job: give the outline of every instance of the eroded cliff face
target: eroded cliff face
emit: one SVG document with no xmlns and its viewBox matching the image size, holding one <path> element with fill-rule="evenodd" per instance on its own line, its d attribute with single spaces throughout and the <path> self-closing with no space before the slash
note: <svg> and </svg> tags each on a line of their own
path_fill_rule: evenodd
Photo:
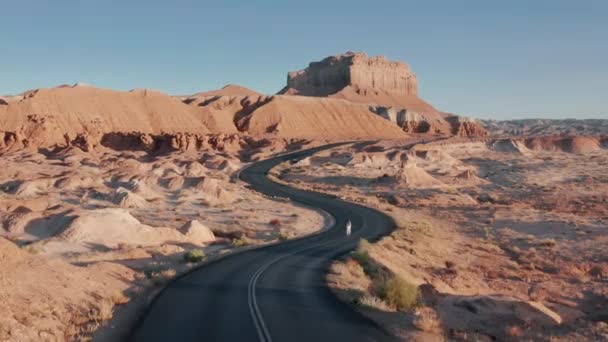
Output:
<svg viewBox="0 0 608 342">
<path fill-rule="evenodd" d="M 405 63 L 388 61 L 382 56 L 367 58 L 366 54 L 355 54 L 352 59 L 352 64 L 350 68 L 350 73 L 351 85 L 366 90 L 382 90 L 390 94 L 405 96 L 418 96 L 418 86 L 416 77 Z"/>
<path fill-rule="evenodd" d="M 455 115 L 451 114 L 446 114 L 446 120 L 450 123 L 452 130 L 452 135 L 462 137 L 487 137 L 489 134 L 487 130 L 477 121 L 473 119 Z"/>
<path fill-rule="evenodd" d="M 374 106 L 370 106 L 370 111 L 371 111 L 388 120 L 398 125 L 404 132 L 411 133 L 422 133 L 445 134 L 450 134 L 450 128 L 444 120 L 430 118 L 411 110 L 392 107 Z"/>
<path fill-rule="evenodd" d="M 328 57 L 319 62 L 312 62 L 306 69 L 290 72 L 288 76 L 287 85 L 280 93 L 286 94 L 310 96 L 329 96 L 337 93 L 347 87 L 353 87 L 357 93 L 364 95 L 368 93 L 381 92 L 401 96 L 417 96 L 417 82 L 416 77 L 405 63 L 389 61 L 382 56 L 369 57 L 364 53 L 347 52 L 341 55 Z"/>
</svg>

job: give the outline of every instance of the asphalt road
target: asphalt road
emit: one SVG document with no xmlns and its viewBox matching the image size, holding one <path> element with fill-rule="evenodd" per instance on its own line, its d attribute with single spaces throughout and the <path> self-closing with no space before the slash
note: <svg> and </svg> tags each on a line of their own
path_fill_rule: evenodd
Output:
<svg viewBox="0 0 608 342">
<path fill-rule="evenodd" d="M 256 163 L 241 172 L 240 178 L 258 191 L 269 196 L 287 197 L 297 202 L 323 209 L 335 217 L 336 225 L 320 234 L 231 255 L 211 263 L 171 283 L 156 299 L 131 335 L 130 341 L 308 341 L 390 341 L 395 339 L 372 322 L 337 299 L 324 284 L 325 273 L 332 260 L 355 248 L 360 238 L 374 240 L 388 233 L 393 229 L 394 223 L 389 217 L 372 209 L 339 200 L 332 196 L 295 189 L 272 182 L 265 176 L 268 170 L 279 163 L 288 160 L 296 160 L 337 145 L 333 144 L 273 158 Z M 351 237 L 345 237 L 345 223 L 349 218 L 354 223 Z"/>
</svg>

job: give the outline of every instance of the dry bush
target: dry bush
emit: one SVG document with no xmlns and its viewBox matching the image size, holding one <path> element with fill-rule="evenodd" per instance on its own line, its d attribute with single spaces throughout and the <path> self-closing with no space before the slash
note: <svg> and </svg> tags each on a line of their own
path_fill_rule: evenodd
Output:
<svg viewBox="0 0 608 342">
<path fill-rule="evenodd" d="M 545 247 L 549 247 L 549 248 L 553 247 L 557 245 L 557 243 L 555 239 L 543 239 L 539 241 L 539 246 Z"/>
<path fill-rule="evenodd" d="M 420 291 L 418 286 L 410 283 L 404 279 L 396 275 L 378 280 L 376 286 L 378 295 L 388 303 L 396 308 L 396 309 L 404 311 L 413 308 L 417 303 L 420 295 Z"/>
<path fill-rule="evenodd" d="M 247 239 L 247 238 L 243 236 L 244 237 L 238 238 L 236 238 L 232 240 L 232 242 L 233 246 L 238 247 L 249 245 L 250 243 Z"/>
<path fill-rule="evenodd" d="M 188 263 L 196 263 L 202 261 L 206 256 L 203 250 L 197 249 L 196 250 L 192 250 L 187 252 L 183 255 L 183 260 Z"/>
<path fill-rule="evenodd" d="M 101 300 L 98 307 L 97 316 L 96 321 L 101 322 L 107 320 L 111 318 L 113 314 L 114 304 L 113 299 L 104 299 L 102 300 Z"/>
<path fill-rule="evenodd" d="M 117 245 L 116 249 L 120 251 L 127 251 L 131 249 L 132 248 L 131 244 L 123 242 L 119 242 Z"/>
<path fill-rule="evenodd" d="M 433 308 L 424 306 L 416 309 L 414 313 L 414 317 L 412 322 L 414 326 L 418 329 L 422 331 L 429 332 L 435 332 L 439 331 L 441 327 L 441 323 L 439 317 L 437 313 Z"/>
<path fill-rule="evenodd" d="M 160 276 L 167 280 L 169 280 L 173 278 L 177 275 L 177 271 L 174 269 L 166 269 L 160 272 Z"/>
<path fill-rule="evenodd" d="M 431 236 L 431 225 L 426 221 L 416 221 L 409 224 L 409 227 L 413 232 L 418 233 L 422 235 Z"/>
<path fill-rule="evenodd" d="M 361 306 L 365 308 L 376 309 L 376 310 L 385 311 L 392 311 L 388 304 L 386 302 L 379 298 L 373 295 L 369 294 L 366 293 L 358 299 L 357 303 Z"/>
<path fill-rule="evenodd" d="M 282 241 L 289 239 L 289 235 L 285 232 L 284 231 L 280 231 L 278 234 L 277 238 Z"/>
<path fill-rule="evenodd" d="M 361 239 L 357 248 L 355 251 L 351 252 L 351 258 L 357 261 L 360 265 L 365 267 L 365 266 L 369 264 L 370 260 L 369 251 L 370 244 L 367 240 L 363 239 Z"/>
<path fill-rule="evenodd" d="M 28 253 L 35 255 L 40 254 L 44 252 L 44 248 L 37 244 L 29 244 L 23 247 Z"/>
</svg>

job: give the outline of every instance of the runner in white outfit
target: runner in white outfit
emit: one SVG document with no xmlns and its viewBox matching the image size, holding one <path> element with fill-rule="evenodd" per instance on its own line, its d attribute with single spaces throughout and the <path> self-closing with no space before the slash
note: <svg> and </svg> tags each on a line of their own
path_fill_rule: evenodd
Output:
<svg viewBox="0 0 608 342">
<path fill-rule="evenodd" d="M 346 236 L 350 236 L 351 235 L 352 225 L 351 221 L 349 219 L 346 224 Z"/>
</svg>

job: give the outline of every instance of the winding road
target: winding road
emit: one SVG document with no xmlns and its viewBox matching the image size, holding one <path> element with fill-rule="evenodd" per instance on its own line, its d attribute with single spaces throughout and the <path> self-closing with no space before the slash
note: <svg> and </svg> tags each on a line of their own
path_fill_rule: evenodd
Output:
<svg viewBox="0 0 608 342">
<path fill-rule="evenodd" d="M 233 254 L 215 261 L 172 282 L 154 301 L 131 335 L 129 341 L 265 341 L 391 341 L 395 339 L 372 322 L 336 298 L 325 285 L 325 273 L 332 260 L 355 248 L 360 238 L 374 240 L 389 233 L 394 227 L 394 223 L 388 216 L 369 208 L 339 200 L 333 196 L 293 188 L 273 182 L 266 177 L 267 172 L 276 165 L 287 160 L 297 160 L 341 144 L 332 144 L 268 159 L 251 165 L 240 173 L 240 178 L 256 190 L 268 196 L 286 197 L 296 202 L 323 209 L 334 217 L 335 225 L 321 233 L 264 247 Z M 345 237 L 344 226 L 349 218 L 353 223 L 353 234 L 349 237 Z"/>
</svg>

